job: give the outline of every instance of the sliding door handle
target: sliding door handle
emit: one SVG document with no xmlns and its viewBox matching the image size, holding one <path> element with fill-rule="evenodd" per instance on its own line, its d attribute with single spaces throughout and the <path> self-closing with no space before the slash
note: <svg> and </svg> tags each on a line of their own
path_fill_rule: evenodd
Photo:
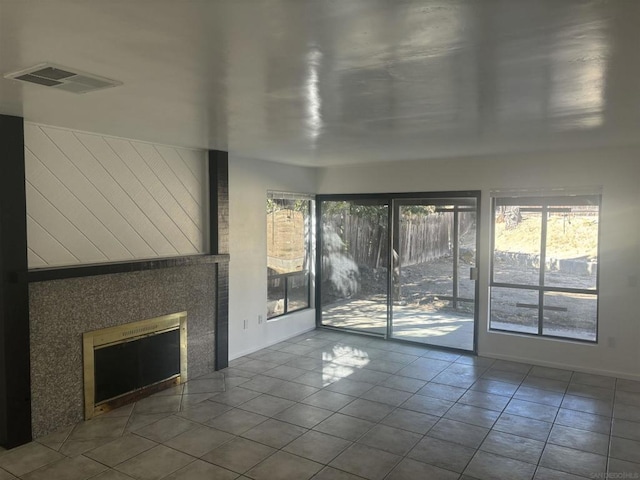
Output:
<svg viewBox="0 0 640 480">
<path fill-rule="evenodd" d="M 470 270 L 470 275 L 469 279 L 474 281 L 478 279 L 478 272 L 477 267 L 471 267 Z"/>
</svg>

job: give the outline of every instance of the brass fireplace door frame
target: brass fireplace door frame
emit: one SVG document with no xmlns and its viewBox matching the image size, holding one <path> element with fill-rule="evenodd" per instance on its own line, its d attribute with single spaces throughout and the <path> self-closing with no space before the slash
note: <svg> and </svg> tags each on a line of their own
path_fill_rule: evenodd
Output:
<svg viewBox="0 0 640 480">
<path fill-rule="evenodd" d="M 158 383 L 163 384 L 169 381 L 175 385 L 186 382 L 187 378 L 187 311 L 181 312 L 98 330 L 83 333 L 83 361 L 84 381 L 85 421 L 112 408 L 108 406 L 109 402 L 136 394 L 144 389 L 125 393 L 115 398 L 106 400 L 98 405 L 95 404 L 95 375 L 94 353 L 95 349 L 115 345 L 174 330 L 180 329 L 180 374 Z"/>
</svg>

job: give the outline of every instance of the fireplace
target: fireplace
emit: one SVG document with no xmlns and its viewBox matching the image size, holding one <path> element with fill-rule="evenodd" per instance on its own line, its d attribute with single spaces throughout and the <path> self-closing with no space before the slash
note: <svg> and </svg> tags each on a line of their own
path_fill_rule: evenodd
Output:
<svg viewBox="0 0 640 480">
<path fill-rule="evenodd" d="M 182 312 L 83 333 L 83 359 L 85 420 L 95 416 L 149 395 L 165 388 L 185 382 L 187 378 L 187 312 Z"/>
<path fill-rule="evenodd" d="M 228 260 L 215 256 L 204 256 L 189 264 L 117 273 L 106 272 L 95 275 L 33 281 L 29 285 L 30 304 L 32 433 L 38 438 L 83 420 L 85 416 L 83 333 L 116 327 L 180 312 L 188 312 L 188 377 L 193 378 L 210 373 L 215 370 L 217 305 L 220 299 L 218 273 L 221 269 L 219 262 Z"/>
<path fill-rule="evenodd" d="M 202 191 L 204 221 L 202 231 L 202 254 L 163 257 L 175 253 L 164 248 L 154 252 L 164 258 L 146 258 L 146 254 L 130 252 L 132 259 L 94 264 L 87 263 L 84 253 L 75 259 L 82 264 L 41 268 L 29 266 L 28 258 L 34 253 L 27 243 L 25 180 L 24 131 L 23 118 L 0 115 L 3 156 L 0 190 L 3 217 L 0 235 L 0 297 L 5 300 L 0 311 L 1 340 L 7 359 L 0 367 L 3 383 L 0 393 L 0 442 L 3 447 L 13 447 L 44 436 L 76 423 L 85 417 L 82 341 L 83 333 L 155 317 L 171 312 L 189 311 L 188 365 L 190 377 L 197 377 L 228 366 L 228 336 L 229 240 L 228 155 L 225 151 L 208 151 L 208 168 L 203 170 L 202 185 L 209 188 Z M 161 236 L 166 234 L 164 226 L 186 218 L 182 211 L 172 211 L 176 216 L 161 212 L 162 220 L 156 233 Z M 55 251 L 65 244 L 55 243 Z M 168 214 L 169 224 L 164 221 Z"/>
</svg>

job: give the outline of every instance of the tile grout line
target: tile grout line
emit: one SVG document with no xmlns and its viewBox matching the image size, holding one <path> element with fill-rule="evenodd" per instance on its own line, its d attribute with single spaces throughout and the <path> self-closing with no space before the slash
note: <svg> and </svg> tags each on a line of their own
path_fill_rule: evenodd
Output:
<svg viewBox="0 0 640 480">
<path fill-rule="evenodd" d="M 580 378 L 584 383 L 577 381 L 575 377 L 578 372 L 572 371 L 568 381 L 562 381 L 565 385 L 562 393 L 556 390 L 552 390 L 536 385 L 532 386 L 526 382 L 530 378 L 537 378 L 556 381 L 553 377 L 536 376 L 534 370 L 535 365 L 523 364 L 528 366 L 527 372 L 519 372 L 508 368 L 509 363 L 502 364 L 500 360 L 494 360 L 486 366 L 481 366 L 474 363 L 470 364 L 457 361 L 463 358 L 467 358 L 461 355 L 452 360 L 450 359 L 434 358 L 423 355 L 417 355 L 391 350 L 378 349 L 374 346 L 369 347 L 358 344 L 354 349 L 364 351 L 368 348 L 378 350 L 383 353 L 375 353 L 382 356 L 369 359 L 373 361 L 379 362 L 378 369 L 374 368 L 369 368 L 365 365 L 345 365 L 346 368 L 350 368 L 354 371 L 361 371 L 374 372 L 380 376 L 386 375 L 386 379 L 380 379 L 376 382 L 371 384 L 370 388 L 362 392 L 355 394 L 352 392 L 346 394 L 338 391 L 328 390 L 331 385 L 335 384 L 344 379 L 348 380 L 348 376 L 341 376 L 341 373 L 331 382 L 321 386 L 317 391 L 295 400 L 286 397 L 281 397 L 271 392 L 278 387 L 263 391 L 255 391 L 248 388 L 243 389 L 255 393 L 257 398 L 263 395 L 266 395 L 291 402 L 291 404 L 285 408 L 274 413 L 269 413 L 268 415 L 260 414 L 266 417 L 261 422 L 238 434 L 226 432 L 232 436 L 218 445 L 211 451 L 199 456 L 192 455 L 164 444 L 172 439 L 157 443 L 157 445 L 162 445 L 175 451 L 183 453 L 193 458 L 190 463 L 180 468 L 185 468 L 214 450 L 230 443 L 237 439 L 244 439 L 274 448 L 268 444 L 242 436 L 250 430 L 271 420 L 300 428 L 305 431 L 278 448 L 275 448 L 273 452 L 248 470 L 256 467 L 277 453 L 281 452 L 305 460 L 312 461 L 319 464 L 321 467 L 313 477 L 318 476 L 325 468 L 334 468 L 352 474 L 350 471 L 329 465 L 347 450 L 355 445 L 361 445 L 380 450 L 396 456 L 395 462 L 385 477 L 390 476 L 395 469 L 404 461 L 409 459 L 430 465 L 429 463 L 414 459 L 409 456 L 412 450 L 422 441 L 426 438 L 433 438 L 438 439 L 438 437 L 428 437 L 429 433 L 443 420 L 451 421 L 471 426 L 476 426 L 487 430 L 484 434 L 477 447 L 465 447 L 468 448 L 473 448 L 474 452 L 463 468 L 461 473 L 445 469 L 458 475 L 463 475 L 471 462 L 480 452 L 487 452 L 481 449 L 482 446 L 492 432 L 502 433 L 519 436 L 511 433 L 502 432 L 494 429 L 496 423 L 503 414 L 508 413 L 506 410 L 512 401 L 530 402 L 532 404 L 557 408 L 552 422 L 544 421 L 551 425 L 545 441 L 540 455 L 536 464 L 530 463 L 526 461 L 524 463 L 535 466 L 534 477 L 542 466 L 541 463 L 544 450 L 550 445 L 557 445 L 549 443 L 553 429 L 556 425 L 565 426 L 561 424 L 557 423 L 561 410 L 566 409 L 572 412 L 581 412 L 575 404 L 570 407 L 563 407 L 566 396 L 570 394 L 586 401 L 601 401 L 597 390 L 592 390 L 591 393 L 596 396 L 590 396 L 589 387 L 596 389 L 601 387 L 587 383 L 585 378 Z M 242 385 L 260 377 L 271 379 L 278 382 L 286 382 L 279 385 L 281 386 L 288 384 L 306 385 L 295 381 L 297 379 L 310 373 L 322 373 L 317 371 L 318 367 L 312 370 L 300 369 L 306 371 L 297 377 L 288 379 L 270 376 L 268 371 L 281 367 L 286 366 L 291 362 L 307 358 L 312 359 L 317 358 L 317 352 L 315 356 L 309 356 L 313 352 L 319 351 L 341 343 L 347 343 L 344 339 L 340 340 L 336 338 L 328 342 L 323 346 L 304 354 L 286 354 L 292 356 L 283 360 L 282 357 L 274 362 L 269 362 L 275 365 L 266 371 L 254 372 L 248 370 L 246 380 L 229 388 L 228 381 L 230 377 L 223 372 L 221 377 L 222 389 L 217 391 L 210 397 L 193 404 L 187 404 L 184 387 L 180 394 L 178 410 L 168 414 L 168 416 L 154 421 L 148 425 L 140 427 L 139 429 L 145 428 L 170 417 L 174 417 L 179 419 L 188 421 L 194 425 L 191 429 L 172 437 L 173 438 L 201 427 L 215 428 L 208 425 L 208 422 L 228 412 L 236 410 L 250 412 L 256 414 L 250 410 L 245 410 L 241 407 L 253 399 L 245 400 L 237 404 L 232 405 L 221 403 L 215 401 L 215 396 L 232 390 L 235 388 L 243 388 Z M 355 419 L 363 420 L 371 422 L 371 426 L 365 431 L 352 439 L 343 439 L 349 443 L 325 463 L 324 461 L 321 462 L 284 450 L 290 445 L 305 435 L 311 432 L 315 432 L 334 437 L 334 435 L 325 433 L 314 429 L 324 421 L 336 415 L 336 414 L 345 415 Z M 400 454 L 392 452 L 383 448 L 370 446 L 365 443 L 360 443 L 364 437 L 377 427 L 389 427 L 404 432 L 419 435 L 419 439 L 407 450 Z M 383 422 L 400 410 L 406 410 L 421 415 L 427 415 L 436 418 L 435 422 L 426 429 L 423 433 L 419 433 L 412 430 L 407 430 L 401 426 L 388 425 Z M 309 427 L 300 425 L 293 423 L 287 419 L 275 418 L 280 414 L 296 406 L 307 406 L 326 410 L 331 413 L 322 420 Z M 390 409 L 384 416 L 376 420 L 366 420 L 340 411 L 359 400 L 362 400 L 377 403 Z M 492 422 L 490 427 L 483 426 L 476 423 L 472 423 L 466 419 L 459 419 L 462 417 L 446 417 L 456 406 L 472 409 L 479 409 L 497 413 L 497 418 Z M 421 359 L 446 362 L 448 364 L 431 377 L 430 380 L 424 380 L 412 377 L 406 377 L 397 372 L 409 366 L 419 367 Z M 451 404 L 438 414 L 429 413 L 418 410 L 412 410 L 412 407 L 402 407 L 405 403 L 416 396 L 446 401 Z M 326 392 L 330 394 L 345 395 L 351 398 L 347 404 L 341 406 L 336 410 L 334 405 L 328 409 L 326 407 L 303 403 L 305 399 L 321 392 Z M 186 415 L 179 414 L 186 411 L 190 408 L 197 408 L 198 405 L 204 405 L 208 402 L 224 406 L 229 409 L 204 421 L 198 420 L 194 420 Z M 471 392 L 476 392 L 478 396 L 489 395 L 496 395 L 505 398 L 506 402 L 504 407 L 499 410 L 494 410 L 470 403 L 465 403 L 462 399 Z M 473 380 L 470 384 L 461 387 L 439 382 L 435 380 L 440 374 L 456 375 L 460 374 L 453 371 L 447 372 L 447 370 L 458 365 L 463 365 L 468 367 L 469 375 Z M 419 392 L 428 385 L 438 385 L 443 387 L 460 388 L 463 392 L 454 400 L 447 400 L 439 398 L 435 396 L 425 395 Z M 558 406 L 547 403 L 543 403 L 535 398 L 520 398 L 515 396 L 522 387 L 538 392 L 562 396 Z M 474 386 L 481 380 L 492 382 L 503 383 L 514 386 L 515 390 L 509 395 L 474 389 Z M 609 471 L 611 445 L 613 434 L 614 410 L 618 392 L 618 381 L 614 377 L 610 377 L 614 378 L 613 393 L 613 397 L 609 419 L 609 425 L 608 446 L 607 450 L 605 471 Z M 404 378 L 414 381 L 424 383 L 420 388 L 405 390 L 391 386 L 387 386 L 386 381 L 392 378 Z M 492 370 L 499 372 L 518 374 L 522 376 L 518 383 L 514 383 L 509 380 L 505 381 L 505 377 L 499 378 L 484 377 Z M 133 407 L 127 416 L 127 420 L 120 436 L 115 439 L 121 438 L 129 433 L 140 438 L 147 438 L 135 432 L 126 430 L 130 427 L 134 415 L 135 407 Z M 384 352 L 405 355 L 410 355 L 416 357 L 410 363 L 396 362 L 385 355 Z M 365 397 L 375 388 L 382 388 L 386 389 L 380 393 L 389 392 L 388 402 L 380 401 L 381 397 L 371 397 L 376 399 L 374 400 Z M 76 424 L 66 435 L 61 445 L 61 449 L 69 440 L 80 424 Z M 397 363 L 403 365 L 396 372 L 390 373 L 385 366 L 390 366 Z M 585 450 L 578 446 L 565 447 L 559 443 L 561 447 L 575 450 L 578 452 L 591 453 L 589 450 Z M 584 429 L 580 426 L 568 426 L 566 427 L 590 433 L 598 433 L 593 431 Z M 331 364 L 336 359 L 346 357 L 350 354 L 344 353 L 332 358 Z M 578 392 L 570 390 L 572 385 L 582 385 L 583 389 L 578 389 Z M 532 417 L 523 416 L 518 413 L 510 413 L 508 414 L 524 419 Z M 400 403 L 392 402 L 394 396 L 404 398 Z M 79 454 L 85 458 L 92 459 L 86 455 L 90 450 Z M 504 456 L 504 458 L 512 460 L 523 461 L 512 457 Z M 231 367 L 241 371 L 242 365 L 238 365 L 238 367 Z M 602 415 L 595 413 L 586 412 L 597 417 Z M 66 460 L 74 457 L 65 456 Z M 450 439 L 440 441 L 450 442 Z M 372 341 L 367 343 L 373 344 L 376 342 Z M 569 473 L 570 467 L 565 470 Z M 443 375 L 442 380 L 447 380 Z M 512 363 L 519 364 L 519 362 L 509 362 Z M 500 454 L 495 454 L 488 452 L 489 453 L 500 456 Z M 501 373 L 496 376 L 500 377 Z M 276 352 L 279 350 L 271 350 Z M 370 382 L 362 382 L 367 384 Z M 454 443 L 459 444 L 455 440 Z M 291 344 L 296 346 L 296 343 Z M 463 373 L 461 375 L 468 375 Z M 551 401 L 552 397 L 548 400 Z M 45 445 L 42 446 L 49 448 Z M 464 444 L 459 445 L 466 446 Z M 224 430 L 219 431 L 224 432 Z"/>
</svg>

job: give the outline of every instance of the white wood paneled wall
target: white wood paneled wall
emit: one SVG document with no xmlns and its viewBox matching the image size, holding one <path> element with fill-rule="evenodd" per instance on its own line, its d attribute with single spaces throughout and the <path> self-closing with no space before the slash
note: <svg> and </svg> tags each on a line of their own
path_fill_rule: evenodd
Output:
<svg viewBox="0 0 640 480">
<path fill-rule="evenodd" d="M 207 248 L 207 171 L 206 152 L 110 137 L 29 123 L 25 123 L 25 153 L 29 268 L 36 268 L 110 262 L 205 253 Z"/>
</svg>

